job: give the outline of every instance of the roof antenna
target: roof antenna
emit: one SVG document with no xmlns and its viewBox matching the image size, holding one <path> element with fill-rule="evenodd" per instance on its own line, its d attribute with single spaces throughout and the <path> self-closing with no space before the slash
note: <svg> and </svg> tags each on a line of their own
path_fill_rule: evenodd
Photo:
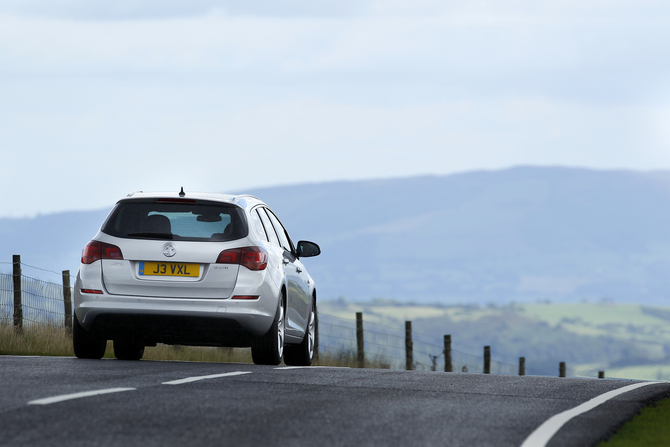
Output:
<svg viewBox="0 0 670 447">
<path fill-rule="evenodd" d="M 179 194 L 180 197 L 184 197 L 185 195 L 185 193 L 182 185 L 181 190 Z"/>
</svg>

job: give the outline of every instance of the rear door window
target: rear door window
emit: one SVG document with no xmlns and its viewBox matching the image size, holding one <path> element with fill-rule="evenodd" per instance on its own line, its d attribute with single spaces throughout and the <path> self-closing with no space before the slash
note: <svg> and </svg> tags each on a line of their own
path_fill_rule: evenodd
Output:
<svg viewBox="0 0 670 447">
<path fill-rule="evenodd" d="M 259 208 L 257 208 L 250 213 L 251 225 L 255 228 L 260 237 L 264 240 L 269 242 L 269 240 L 265 229 L 261 221 L 260 215 L 258 213 Z"/>
<path fill-rule="evenodd" d="M 290 252 L 292 251 L 287 237 L 286 232 L 283 226 L 276 217 L 271 211 L 266 209 L 275 229 L 280 240 L 280 244 L 286 251 Z"/>
</svg>

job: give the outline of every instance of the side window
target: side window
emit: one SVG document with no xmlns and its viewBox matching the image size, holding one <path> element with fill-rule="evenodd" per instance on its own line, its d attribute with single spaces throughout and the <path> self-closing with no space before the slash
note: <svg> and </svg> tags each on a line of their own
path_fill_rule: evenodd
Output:
<svg viewBox="0 0 670 447">
<path fill-rule="evenodd" d="M 268 217 L 264 210 L 261 208 L 257 208 L 258 213 L 260 217 L 270 242 L 276 245 L 280 245 L 278 238 Z"/>
<path fill-rule="evenodd" d="M 284 228 L 277 218 L 270 210 L 266 209 L 271 220 L 277 232 L 281 245 L 286 251 L 291 252 L 291 245 L 290 245 Z"/>
<path fill-rule="evenodd" d="M 261 237 L 263 239 L 269 242 L 269 240 L 258 213 L 258 208 L 250 213 L 251 224 L 256 231 Z"/>
</svg>

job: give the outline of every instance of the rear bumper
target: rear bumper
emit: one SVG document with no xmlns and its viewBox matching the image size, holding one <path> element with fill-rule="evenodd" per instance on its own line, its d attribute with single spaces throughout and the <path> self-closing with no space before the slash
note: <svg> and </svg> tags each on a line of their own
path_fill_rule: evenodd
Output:
<svg viewBox="0 0 670 447">
<path fill-rule="evenodd" d="M 74 290 L 74 305 L 77 318 L 84 329 L 95 332 L 107 339 L 133 337 L 144 340 L 148 344 L 159 343 L 210 346 L 250 346 L 252 339 L 266 333 L 273 322 L 278 305 L 277 297 L 262 296 L 257 300 L 162 298 L 82 293 L 77 280 Z"/>
<path fill-rule="evenodd" d="M 131 338 L 142 341 L 146 346 L 153 346 L 157 343 L 204 346 L 248 347 L 252 345 L 254 337 L 235 320 L 208 316 L 189 316 L 145 314 L 111 313 L 100 313 L 95 318 L 91 327 L 91 332 L 104 339 L 116 339 Z"/>
</svg>

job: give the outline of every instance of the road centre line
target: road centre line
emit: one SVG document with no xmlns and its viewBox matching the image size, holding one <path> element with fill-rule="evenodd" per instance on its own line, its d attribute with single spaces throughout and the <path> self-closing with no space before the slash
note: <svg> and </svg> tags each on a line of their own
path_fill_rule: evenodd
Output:
<svg viewBox="0 0 670 447">
<path fill-rule="evenodd" d="M 350 369 L 349 367 L 345 367 L 325 366 L 286 366 L 282 367 L 277 367 L 273 369 L 278 370 L 284 370 L 303 369 Z"/>
<path fill-rule="evenodd" d="M 224 377 L 234 376 L 248 374 L 253 373 L 250 371 L 238 371 L 232 372 L 227 373 L 190 377 L 161 383 L 164 385 L 177 385 L 203 380 Z"/>
<path fill-rule="evenodd" d="M 100 395 L 120 392 L 136 390 L 136 388 L 111 388 L 109 389 L 95 390 L 56 396 L 29 401 L 27 405 L 46 405 L 64 401 Z M 228 377 L 249 374 L 253 371 L 238 371 L 232 372 L 202 376 L 198 376 L 175 380 L 161 383 L 164 385 L 178 385 L 197 381 L 224 377 Z M 288 369 L 307 368 L 305 367 L 285 367 L 276 369 Z"/>
<path fill-rule="evenodd" d="M 111 389 L 106 389 L 83 392 L 69 394 L 34 400 L 28 402 L 27 405 L 46 405 L 64 401 L 87 397 L 106 394 L 135 390 L 137 388 L 109 388 Z"/>
<path fill-rule="evenodd" d="M 547 420 L 531 433 L 522 444 L 521 447 L 544 447 L 558 431 L 564 425 L 572 419 L 620 395 L 638 388 L 659 383 L 657 382 L 644 382 L 626 386 L 621 388 L 604 393 L 578 406 L 555 415 Z"/>
</svg>

